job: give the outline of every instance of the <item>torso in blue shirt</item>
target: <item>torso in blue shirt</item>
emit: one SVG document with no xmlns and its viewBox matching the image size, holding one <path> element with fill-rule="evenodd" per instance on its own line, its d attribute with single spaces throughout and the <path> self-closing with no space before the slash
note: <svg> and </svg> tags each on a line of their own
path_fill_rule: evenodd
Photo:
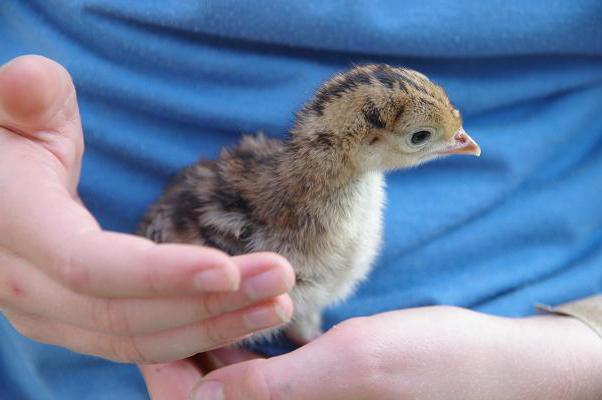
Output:
<svg viewBox="0 0 602 400">
<path fill-rule="evenodd" d="M 188 1 L 134 2 L 90 0 L 58 1 L 0 1 L 0 63 L 21 54 L 38 53 L 55 59 L 70 69 L 77 87 L 87 145 L 80 188 L 83 199 L 106 229 L 132 232 L 143 212 L 177 171 L 200 156 L 214 157 L 222 146 L 235 142 L 241 133 L 262 130 L 270 136 L 285 136 L 294 113 L 323 79 L 355 63 L 382 62 L 419 69 L 444 86 L 464 116 L 466 130 L 483 146 L 481 159 L 454 157 L 388 176 L 388 203 L 385 216 L 385 245 L 369 281 L 349 301 L 325 312 L 325 328 L 343 319 L 397 308 L 437 304 L 453 304 L 495 314 L 518 316 L 532 313 L 534 303 L 560 303 L 602 291 L 602 4 L 597 0 L 575 2 L 500 0 L 473 2 L 466 0 L 423 2 L 273 1 Z M 137 369 L 31 342 L 15 332 L 6 320 L 0 318 L 0 399 L 146 399 L 145 389 Z"/>
</svg>

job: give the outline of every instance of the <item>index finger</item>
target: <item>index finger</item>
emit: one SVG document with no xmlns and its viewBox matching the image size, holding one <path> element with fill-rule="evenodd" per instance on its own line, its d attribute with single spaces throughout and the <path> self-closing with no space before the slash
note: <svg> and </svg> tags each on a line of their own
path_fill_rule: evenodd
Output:
<svg viewBox="0 0 602 400">
<path fill-rule="evenodd" d="M 139 297 L 162 295 L 182 295 L 210 291 L 236 290 L 240 280 L 238 268 L 229 256 L 217 250 L 189 245 L 159 245 L 140 237 L 119 233 L 102 231 L 94 219 L 84 207 L 69 196 L 64 187 L 52 183 L 50 177 L 44 183 L 45 171 L 33 169 L 27 170 L 27 165 L 19 165 L 17 169 L 22 171 L 20 178 L 3 189 L 0 214 L 7 217 L 0 219 L 0 232 L 10 232 L 10 235 L 0 235 L 0 246 L 26 259 L 44 273 L 64 286 L 81 293 L 98 296 Z"/>
<path fill-rule="evenodd" d="M 203 292 L 232 291 L 237 290 L 240 282 L 240 273 L 235 263 L 227 254 L 211 248 L 192 245 L 176 244 L 156 244 L 144 238 L 115 232 L 98 231 L 85 234 L 74 238 L 67 258 L 59 271 L 59 277 L 68 287 L 77 291 L 108 297 L 124 296 L 130 297 L 197 294 Z"/>
<path fill-rule="evenodd" d="M 232 257 L 218 250 L 197 245 L 177 244 L 156 244 L 144 238 L 126 234 L 101 231 L 83 235 L 73 240 L 67 263 L 59 272 L 60 279 L 69 287 L 77 291 L 108 297 L 138 297 L 171 295 L 178 296 L 198 294 L 204 292 L 234 291 L 238 289 L 241 279 L 240 266 L 252 264 L 261 265 L 261 269 L 269 269 L 276 268 L 284 270 L 286 276 L 292 276 L 292 266 L 282 257 L 273 253 L 255 253 Z"/>
</svg>

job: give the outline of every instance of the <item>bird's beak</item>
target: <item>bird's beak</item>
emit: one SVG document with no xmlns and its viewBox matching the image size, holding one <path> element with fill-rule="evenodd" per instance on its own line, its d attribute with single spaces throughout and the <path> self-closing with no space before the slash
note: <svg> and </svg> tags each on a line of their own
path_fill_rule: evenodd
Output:
<svg viewBox="0 0 602 400">
<path fill-rule="evenodd" d="M 463 128 L 460 128 L 454 136 L 454 144 L 444 151 L 443 150 L 442 154 L 464 154 L 468 155 L 481 156 L 481 151 L 480 146 L 465 132 Z"/>
</svg>

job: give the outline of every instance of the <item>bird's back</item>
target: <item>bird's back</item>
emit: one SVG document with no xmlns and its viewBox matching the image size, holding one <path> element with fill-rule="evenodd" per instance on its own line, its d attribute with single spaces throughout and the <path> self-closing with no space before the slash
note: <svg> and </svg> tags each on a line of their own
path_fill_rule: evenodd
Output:
<svg viewBox="0 0 602 400">
<path fill-rule="evenodd" d="M 261 132 L 255 136 L 244 136 L 238 145 L 223 150 L 217 160 L 201 160 L 180 172 L 163 195 L 149 210 L 141 222 L 139 233 L 158 243 L 169 242 L 202 244 L 220 249 L 232 255 L 241 254 L 252 250 L 249 246 L 252 234 L 259 222 L 253 216 L 253 205 L 258 199 L 258 182 L 271 178 L 267 175 L 274 174 L 274 165 L 278 156 L 284 149 L 283 141 L 266 138 Z"/>
</svg>

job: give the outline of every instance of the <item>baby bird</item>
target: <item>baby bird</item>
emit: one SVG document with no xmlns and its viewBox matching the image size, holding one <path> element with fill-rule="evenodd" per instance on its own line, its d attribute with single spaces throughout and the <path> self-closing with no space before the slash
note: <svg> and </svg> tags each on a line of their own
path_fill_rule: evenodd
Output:
<svg viewBox="0 0 602 400">
<path fill-rule="evenodd" d="M 223 150 L 216 161 L 202 160 L 181 172 L 157 203 L 152 206 L 141 223 L 141 234 L 157 242 L 193 243 L 218 248 L 231 255 L 260 251 L 271 251 L 286 256 L 295 270 L 296 284 L 291 293 L 295 314 L 286 329 L 287 336 L 298 342 L 308 342 L 321 334 L 321 309 L 348 297 L 369 272 L 381 244 L 384 172 L 413 166 L 451 154 L 480 155 L 480 148 L 463 129 L 460 113 L 452 104 L 443 89 L 417 71 L 380 64 L 360 66 L 335 76 L 321 86 L 310 101 L 297 113 L 295 124 L 286 140 L 269 139 L 261 135 L 244 137 L 238 145 Z M 274 330 L 255 335 L 269 337 Z"/>
</svg>

